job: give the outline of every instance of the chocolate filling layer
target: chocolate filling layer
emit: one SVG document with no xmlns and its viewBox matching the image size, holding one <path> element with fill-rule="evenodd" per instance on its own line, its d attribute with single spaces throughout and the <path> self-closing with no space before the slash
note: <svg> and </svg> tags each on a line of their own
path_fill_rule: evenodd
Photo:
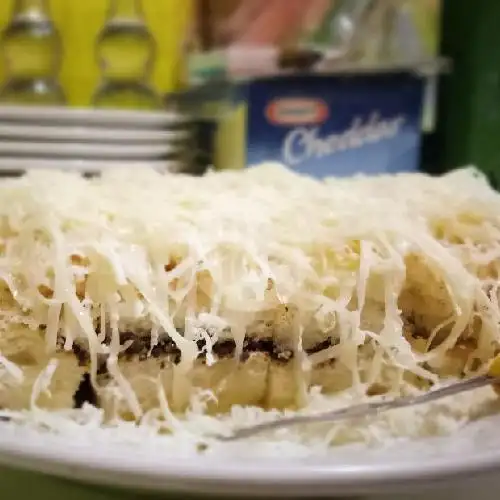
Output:
<svg viewBox="0 0 500 500">
<path fill-rule="evenodd" d="M 181 352 L 173 340 L 167 337 L 160 337 L 157 344 L 151 349 L 151 340 L 149 336 L 139 336 L 130 332 L 120 332 L 120 344 L 130 343 L 128 347 L 120 356 L 128 360 L 138 357 L 141 362 L 150 356 L 154 358 L 167 358 L 175 364 L 180 363 Z M 244 342 L 241 360 L 245 361 L 253 353 L 265 353 L 275 362 L 289 362 L 294 356 L 293 350 L 279 345 L 271 339 L 247 338 Z M 212 351 L 217 357 L 222 358 L 232 356 L 236 349 L 235 341 L 231 339 L 224 339 L 216 342 L 212 347 Z M 73 343 L 73 351 L 82 367 L 89 364 L 90 358 L 88 350 L 79 344 Z M 334 339 L 328 339 L 305 351 L 309 354 L 318 352 L 335 344 Z M 206 342 L 200 339 L 197 343 L 199 351 L 198 359 L 206 358 Z M 104 356 L 100 356 L 100 362 L 99 373 L 106 373 Z"/>
<path fill-rule="evenodd" d="M 85 373 L 83 376 L 78 388 L 73 396 L 74 408 L 82 408 L 84 403 L 88 403 L 94 406 L 98 407 L 98 398 L 95 390 L 91 382 L 89 373 Z"/>
</svg>

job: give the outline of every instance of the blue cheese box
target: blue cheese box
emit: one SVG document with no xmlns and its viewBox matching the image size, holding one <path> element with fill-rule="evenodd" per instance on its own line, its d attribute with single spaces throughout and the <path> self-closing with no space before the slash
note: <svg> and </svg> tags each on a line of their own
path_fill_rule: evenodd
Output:
<svg viewBox="0 0 500 500">
<path fill-rule="evenodd" d="M 213 85 L 190 93 L 190 105 L 204 116 L 203 134 L 206 151 L 208 132 L 211 137 L 210 159 L 216 169 L 246 168 L 264 162 L 281 162 L 296 171 L 316 177 L 334 176 L 346 176 L 358 173 L 373 174 L 388 172 L 414 171 L 418 169 L 422 129 L 422 113 L 426 78 L 410 71 L 379 73 L 352 73 L 296 75 L 261 78 L 239 83 Z"/>
<path fill-rule="evenodd" d="M 399 74 L 393 75 L 320 76 L 280 78 L 253 81 L 247 87 L 246 151 L 246 165 L 253 165 L 265 161 L 279 161 L 299 172 L 321 177 L 328 175 L 344 176 L 360 172 L 370 174 L 385 172 L 410 171 L 418 169 L 421 134 L 421 119 L 424 83 L 423 79 L 410 75 Z"/>
</svg>

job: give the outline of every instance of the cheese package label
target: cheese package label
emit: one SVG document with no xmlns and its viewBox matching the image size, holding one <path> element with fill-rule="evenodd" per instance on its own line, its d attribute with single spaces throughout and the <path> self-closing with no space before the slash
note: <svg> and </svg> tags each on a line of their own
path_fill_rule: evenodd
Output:
<svg viewBox="0 0 500 500">
<path fill-rule="evenodd" d="M 215 145 L 215 166 L 219 168 L 239 168 L 255 165 L 265 161 L 279 161 L 297 172 L 319 177 L 331 175 L 344 176 L 359 173 L 374 174 L 386 172 L 413 171 L 418 170 L 422 123 L 422 108 L 425 80 L 410 73 L 369 75 L 329 75 L 293 76 L 254 80 L 241 86 L 231 94 L 232 106 L 228 112 L 228 106 L 219 114 Z"/>
</svg>

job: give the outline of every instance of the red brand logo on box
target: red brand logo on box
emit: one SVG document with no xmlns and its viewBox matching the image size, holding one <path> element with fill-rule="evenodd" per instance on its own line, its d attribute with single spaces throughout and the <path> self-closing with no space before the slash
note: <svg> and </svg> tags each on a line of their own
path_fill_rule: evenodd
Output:
<svg viewBox="0 0 500 500">
<path fill-rule="evenodd" d="M 321 100 L 310 98 L 280 98 L 272 101 L 266 106 L 265 113 L 266 118 L 271 124 L 278 125 L 298 126 L 303 125 L 310 125 L 322 123 L 328 118 L 329 112 L 327 104 Z"/>
</svg>

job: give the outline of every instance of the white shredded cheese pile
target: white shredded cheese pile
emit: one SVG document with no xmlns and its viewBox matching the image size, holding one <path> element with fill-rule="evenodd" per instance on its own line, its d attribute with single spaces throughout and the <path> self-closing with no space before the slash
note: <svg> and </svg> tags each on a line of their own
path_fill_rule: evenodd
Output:
<svg viewBox="0 0 500 500">
<path fill-rule="evenodd" d="M 402 373 L 410 373 L 435 383 L 439 379 L 429 367 L 445 355 L 476 316 L 482 320 L 475 358 L 486 362 L 498 347 L 500 312 L 497 295 L 500 248 L 500 197 L 475 169 L 463 169 L 438 178 L 414 174 L 319 181 L 300 176 L 276 164 L 267 164 L 240 172 L 211 173 L 201 178 L 128 170 L 107 171 L 99 178 L 86 180 L 74 174 L 51 171 L 34 171 L 21 178 L 0 182 L 0 280 L 9 291 L 15 305 L 0 311 L 1 329 L 15 323 L 46 327 L 47 350 L 55 350 L 58 333 L 64 332 L 67 349 L 79 336 L 88 340 L 93 371 L 97 354 L 110 354 L 107 367 L 136 415 L 140 414 L 137 401 L 119 372 L 115 357 L 126 347 L 120 345 L 117 328 L 120 321 L 144 322 L 151 330 L 153 344 L 159 331 L 166 332 L 182 351 L 181 365 L 188 369 L 198 354 L 196 341 L 208 325 L 211 331 L 231 331 L 239 353 L 247 329 L 260 311 L 291 303 L 299 312 L 299 331 L 305 331 L 312 318 L 326 329 L 335 327 L 340 343 L 309 361 L 317 364 L 333 357 L 352 372 L 354 394 L 363 393 L 367 383 L 360 380 L 361 369 L 373 383 L 388 364 L 402 376 L 392 378 L 392 394 L 398 394 L 405 383 Z M 452 325 L 447 338 L 436 347 L 418 353 L 405 338 L 398 299 L 405 282 L 405 258 L 412 253 L 419 254 L 444 281 L 454 309 L 445 326 Z M 384 306 L 382 326 L 377 332 L 362 327 L 362 312 L 369 295 L 369 281 L 374 275 L 378 280 L 378 298 Z M 97 315 L 111 324 L 113 340 L 105 346 L 93 323 Z M 23 377 L 15 365 L 0 355 L 0 373 L 10 373 L 11 380 Z M 359 347 L 371 340 L 374 350 L 368 361 L 360 358 Z M 205 417 L 195 412 L 197 422 L 204 422 L 209 427 L 230 417 Z M 273 413 L 242 408 L 258 421 Z M 335 398 L 320 397 L 321 407 L 327 407 Z M 184 335 L 178 333 L 180 317 Z"/>
</svg>

